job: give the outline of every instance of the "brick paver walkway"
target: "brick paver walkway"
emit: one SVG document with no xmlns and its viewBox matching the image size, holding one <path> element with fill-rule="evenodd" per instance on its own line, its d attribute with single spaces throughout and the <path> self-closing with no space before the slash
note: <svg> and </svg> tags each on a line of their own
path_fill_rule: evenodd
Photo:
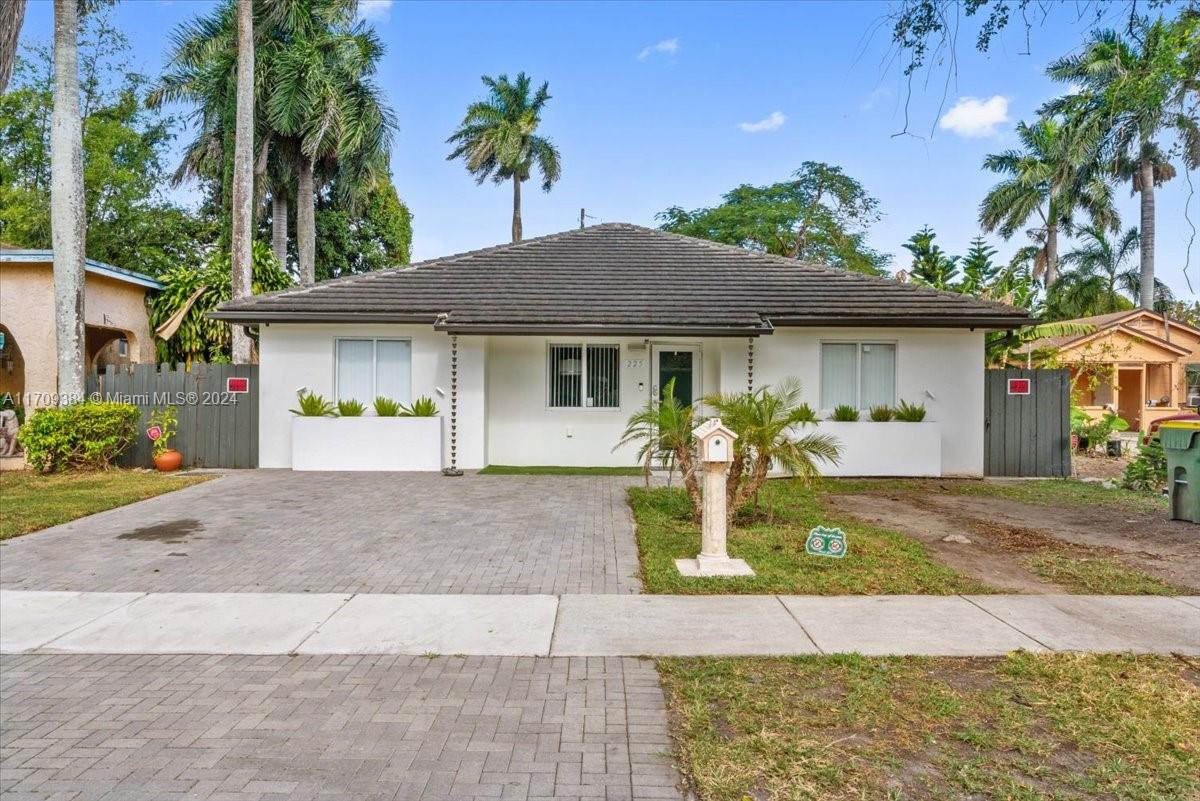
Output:
<svg viewBox="0 0 1200 801">
<path fill-rule="evenodd" d="M 670 749 L 663 698 L 652 662 L 629 658 L 546 658 L 367 656 L 303 657 L 37 655 L 4 657 L 0 674 L 0 793 L 6 801 L 57 799 L 124 801 L 195 799 L 239 801 L 342 799 L 390 801 L 553 798 L 601 800 L 681 798 L 667 753 Z"/>
<path fill-rule="evenodd" d="M 638 479 L 558 476 L 469 476 L 453 479 L 436 474 L 354 473 L 301 473 L 262 470 L 232 472 L 216 480 L 7 542 L 0 551 L 0 585 L 6 589 L 162 592 L 359 592 L 382 593 L 628 593 L 641 591 L 632 518 L 625 500 L 625 488 Z"/>
</svg>

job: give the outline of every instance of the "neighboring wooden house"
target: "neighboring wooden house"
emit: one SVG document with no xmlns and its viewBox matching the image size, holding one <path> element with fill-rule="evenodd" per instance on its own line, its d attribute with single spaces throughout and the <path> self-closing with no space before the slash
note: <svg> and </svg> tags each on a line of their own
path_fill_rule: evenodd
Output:
<svg viewBox="0 0 1200 801">
<path fill-rule="evenodd" d="M 1111 409 L 1137 430 L 1147 430 L 1153 421 L 1188 410 L 1200 400 L 1200 330 L 1150 311 L 1135 309 L 1068 321 L 1095 327 L 1091 333 L 1045 338 L 1031 343 L 1025 351 L 1056 350 L 1056 361 L 1071 370 L 1077 403 L 1096 417 Z"/>
</svg>

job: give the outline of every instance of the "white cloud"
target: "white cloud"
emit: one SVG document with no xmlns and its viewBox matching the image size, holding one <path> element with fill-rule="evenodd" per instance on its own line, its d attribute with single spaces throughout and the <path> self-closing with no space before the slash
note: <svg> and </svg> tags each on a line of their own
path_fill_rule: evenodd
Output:
<svg viewBox="0 0 1200 801">
<path fill-rule="evenodd" d="M 360 17 L 365 20 L 370 20 L 384 22 L 388 21 L 390 17 L 390 13 L 394 0 L 359 0 L 358 11 Z"/>
<path fill-rule="evenodd" d="M 756 122 L 741 122 L 738 127 L 744 132 L 751 133 L 756 133 L 774 131 L 782 127 L 788 118 L 780 111 L 774 111 L 765 118 Z"/>
<path fill-rule="evenodd" d="M 878 106 L 893 99 L 895 94 L 893 89 L 885 86 L 874 89 L 860 104 L 859 107 L 860 111 L 865 112 L 871 111 Z"/>
<path fill-rule="evenodd" d="M 646 47 L 638 54 L 637 59 L 642 62 L 652 55 L 659 53 L 663 53 L 672 56 L 676 55 L 679 51 L 680 47 L 678 38 L 670 38 Z"/>
<path fill-rule="evenodd" d="M 971 97 L 963 97 L 948 111 L 943 115 L 939 123 L 939 127 L 966 138 L 977 138 L 995 135 L 998 126 L 1009 121 L 1008 111 L 1009 99 L 1003 96 L 996 95 L 986 99 Z"/>
</svg>

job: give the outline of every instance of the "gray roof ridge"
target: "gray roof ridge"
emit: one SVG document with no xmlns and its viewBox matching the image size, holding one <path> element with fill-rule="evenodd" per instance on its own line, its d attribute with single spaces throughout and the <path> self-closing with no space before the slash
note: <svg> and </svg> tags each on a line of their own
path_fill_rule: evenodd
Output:
<svg viewBox="0 0 1200 801">
<path fill-rule="evenodd" d="M 899 281 L 892 277 L 872 275 L 833 266 L 797 260 L 774 254 L 750 251 L 742 247 L 672 232 L 625 223 L 609 225 L 622 225 L 668 237 L 675 237 L 713 249 L 738 252 L 770 260 L 780 265 L 793 268 L 797 266 L 830 274 L 840 275 L 868 283 L 880 283 L 904 289 L 919 294 L 943 297 L 952 297 L 982 303 L 1001 310 L 1012 310 L 1018 307 L 998 301 L 966 295 L 948 290 L 941 290 L 931 287 Z"/>
</svg>

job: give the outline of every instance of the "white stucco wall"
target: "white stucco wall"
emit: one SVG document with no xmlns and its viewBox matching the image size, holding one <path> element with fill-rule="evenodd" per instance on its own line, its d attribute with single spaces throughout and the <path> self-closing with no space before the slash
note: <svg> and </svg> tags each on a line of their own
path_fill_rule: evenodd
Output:
<svg viewBox="0 0 1200 801">
<path fill-rule="evenodd" d="M 447 418 L 444 428 L 444 454 L 449 460 L 450 368 L 450 337 L 425 325 L 275 324 L 261 326 L 260 357 L 259 467 L 292 467 L 292 408 L 296 408 L 298 388 L 304 387 L 329 399 L 334 397 L 334 359 L 335 339 L 342 337 L 408 338 L 412 343 L 412 397 L 428 395 L 436 401 L 442 416 Z M 466 469 L 476 469 L 485 465 L 485 385 L 484 338 L 459 336 L 458 465 Z"/>
<path fill-rule="evenodd" d="M 925 404 L 927 421 L 939 423 L 942 431 L 942 472 L 947 475 L 979 476 L 983 474 L 984 422 L 984 332 L 958 329 L 914 329 L 778 328 L 773 335 L 755 341 L 755 386 L 772 383 L 791 376 L 801 380 L 805 398 L 815 410 L 820 404 L 820 343 L 827 341 L 895 342 L 896 346 L 896 399 Z M 723 382 L 739 380 L 734 389 L 744 388 L 746 340 L 725 340 L 720 361 Z"/>
<path fill-rule="evenodd" d="M 630 415 L 645 404 L 653 391 L 652 356 L 654 345 L 693 345 L 701 348 L 701 395 L 718 389 L 720 348 L 716 340 L 661 338 L 647 342 L 646 338 L 560 337 L 526 337 L 509 336 L 488 338 L 488 463 L 506 465 L 607 466 L 635 466 L 636 447 L 611 451 L 620 439 Z M 620 343 L 620 408 L 551 408 L 548 404 L 547 346 L 549 342 L 595 344 Z M 644 345 L 639 351 L 630 347 Z"/>
<path fill-rule="evenodd" d="M 745 390 L 747 339 L 658 338 L 639 350 L 630 347 L 647 343 L 644 338 L 536 337 L 460 337 L 458 466 L 469 470 L 489 464 L 593 466 L 634 464 L 634 449 L 612 452 L 630 415 L 648 401 L 654 384 L 652 351 L 656 345 L 697 345 L 701 353 L 701 393 Z M 802 382 L 805 399 L 816 409 L 820 395 L 820 343 L 826 341 L 895 342 L 897 398 L 926 405 L 928 421 L 938 423 L 941 431 L 941 468 L 944 474 L 977 476 L 983 473 L 984 334 L 954 329 L 843 329 L 778 328 L 773 335 L 755 339 L 755 387 L 793 376 Z M 333 397 L 335 337 L 409 337 L 413 344 L 413 396 L 433 396 L 444 416 L 449 416 L 449 337 L 426 326 L 273 324 L 262 328 L 260 423 L 260 467 L 291 467 L 291 419 L 298 386 Z M 621 406 L 617 409 L 550 409 L 547 400 L 547 342 L 621 343 Z M 445 452 L 449 459 L 449 426 L 447 420 Z"/>
</svg>

